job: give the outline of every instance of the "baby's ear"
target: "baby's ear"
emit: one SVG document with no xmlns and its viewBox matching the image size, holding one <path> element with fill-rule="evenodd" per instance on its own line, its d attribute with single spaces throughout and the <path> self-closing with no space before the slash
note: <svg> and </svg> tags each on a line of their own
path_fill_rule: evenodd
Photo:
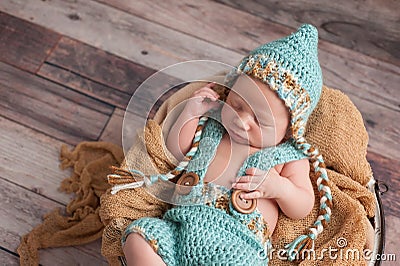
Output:
<svg viewBox="0 0 400 266">
<path fill-rule="evenodd" d="M 212 89 L 219 94 L 220 98 L 218 99 L 225 102 L 230 90 L 229 88 L 220 84 L 216 83 L 213 87 Z"/>
</svg>

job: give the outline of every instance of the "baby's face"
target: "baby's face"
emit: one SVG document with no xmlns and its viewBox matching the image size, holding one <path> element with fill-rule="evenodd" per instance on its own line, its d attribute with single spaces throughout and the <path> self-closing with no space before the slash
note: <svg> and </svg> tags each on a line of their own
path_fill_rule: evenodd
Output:
<svg viewBox="0 0 400 266">
<path fill-rule="evenodd" d="M 222 122 L 232 140 L 238 143 L 244 144 L 248 144 L 253 147 L 259 149 L 276 145 L 280 143 L 285 136 L 289 125 L 290 120 L 289 112 L 283 101 L 278 97 L 276 93 L 269 88 L 269 86 L 255 79 L 252 79 L 246 76 L 240 76 L 232 88 L 221 111 L 221 116 Z"/>
</svg>

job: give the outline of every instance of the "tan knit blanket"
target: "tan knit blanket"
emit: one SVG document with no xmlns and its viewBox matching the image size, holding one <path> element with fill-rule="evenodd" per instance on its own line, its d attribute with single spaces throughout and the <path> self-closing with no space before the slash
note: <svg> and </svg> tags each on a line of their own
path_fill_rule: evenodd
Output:
<svg viewBox="0 0 400 266">
<path fill-rule="evenodd" d="M 364 265 L 366 261 L 353 255 L 357 250 L 362 254 L 366 240 L 366 217 L 374 216 L 375 204 L 373 194 L 367 190 L 366 185 L 372 175 L 370 166 L 366 159 L 368 137 L 361 115 L 348 97 L 339 91 L 324 87 L 320 102 L 309 120 L 306 137 L 309 142 L 315 144 L 323 154 L 328 170 L 334 203 L 331 221 L 315 242 L 315 252 L 307 259 L 294 263 L 282 259 L 283 254 L 280 250 L 297 236 L 306 233 L 307 228 L 315 221 L 318 210 L 318 198 L 312 212 L 303 220 L 291 220 L 281 213 L 272 238 L 274 250 L 271 257 L 271 265 L 289 265 L 300 263 L 300 265 L 332 264 L 341 265 Z M 119 265 L 118 257 L 123 255 L 120 242 L 122 232 L 131 221 L 145 216 L 160 217 L 170 206 L 152 196 L 142 188 L 120 191 L 115 195 L 111 195 L 109 187 L 106 183 L 106 166 L 115 165 L 121 162 L 122 152 L 106 143 L 87 143 L 77 146 L 72 153 L 63 152 L 64 164 L 75 167 L 74 175 L 62 184 L 65 190 L 76 192 L 78 196 L 70 205 L 66 218 L 55 211 L 46 216 L 45 221 L 22 239 L 18 252 L 21 256 L 21 265 L 37 264 L 37 248 L 83 244 L 98 238 L 102 231 L 102 253 L 112 265 Z M 136 137 L 136 141 L 121 164 L 122 169 L 134 168 L 148 174 L 167 172 L 174 167 L 175 162 L 164 146 L 163 133 L 169 129 L 168 123 L 162 124 L 167 113 L 178 103 L 185 99 L 196 89 L 205 84 L 200 82 L 191 84 L 177 92 L 162 105 L 153 120 L 149 120 L 144 132 Z M 95 145 L 93 152 L 98 154 L 98 160 L 90 154 L 90 145 Z M 311 174 L 316 194 L 315 177 Z M 104 226 L 99 223 L 99 215 Z M 98 172 L 93 169 L 101 167 Z M 101 194 L 101 205 L 98 201 Z M 85 157 L 92 157 L 87 161 Z"/>
</svg>

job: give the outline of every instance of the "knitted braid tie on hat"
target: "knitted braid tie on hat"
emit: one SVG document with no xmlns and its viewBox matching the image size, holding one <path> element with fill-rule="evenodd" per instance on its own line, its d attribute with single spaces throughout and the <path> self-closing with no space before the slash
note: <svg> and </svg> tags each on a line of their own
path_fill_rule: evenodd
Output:
<svg viewBox="0 0 400 266">
<path fill-rule="evenodd" d="M 332 204 L 332 198 L 331 191 L 328 184 L 329 179 L 328 178 L 324 161 L 322 156 L 319 152 L 318 149 L 307 143 L 303 136 L 300 137 L 296 138 L 295 137 L 297 148 L 303 151 L 303 153 L 309 157 L 317 178 L 317 183 L 320 199 L 319 215 L 311 228 L 309 228 L 309 234 L 300 236 L 289 244 L 285 246 L 287 250 L 289 260 L 294 260 L 297 254 L 303 250 L 310 250 L 314 249 L 314 241 L 323 230 L 326 225 L 330 221 Z"/>
<path fill-rule="evenodd" d="M 118 168 L 113 168 L 113 174 L 109 174 L 107 177 L 110 184 L 113 185 L 111 192 L 111 194 L 115 194 L 120 190 L 137 188 L 144 185 L 149 186 L 155 183 L 160 179 L 165 181 L 170 180 L 181 174 L 186 168 L 189 162 L 195 154 L 198 148 L 202 133 L 206 122 L 207 122 L 208 118 L 207 116 L 201 116 L 199 120 L 192 142 L 191 149 L 187 153 L 182 161 L 178 165 L 175 169 L 165 174 L 147 175 L 144 174 L 140 171 L 134 169 L 126 170 Z M 144 180 L 136 181 L 139 179 L 143 179 Z"/>
<path fill-rule="evenodd" d="M 317 176 L 317 182 L 320 198 L 319 215 L 313 226 L 309 230 L 308 234 L 302 235 L 286 246 L 289 260 L 293 261 L 302 249 L 313 249 L 315 240 L 330 220 L 332 203 L 332 197 L 328 182 L 328 178 L 324 161 L 322 156 L 317 149 L 307 142 L 304 136 L 306 123 L 309 116 L 317 104 L 322 90 L 322 74 L 317 55 L 318 37 L 317 29 L 311 25 L 305 24 L 298 29 L 298 31 L 286 37 L 263 45 L 250 52 L 248 56 L 243 59 L 235 71 L 228 74 L 225 81 L 228 86 L 232 86 L 238 75 L 244 74 L 262 81 L 278 94 L 290 111 L 291 121 L 292 137 L 295 141 L 295 147 L 307 155 Z"/>
</svg>

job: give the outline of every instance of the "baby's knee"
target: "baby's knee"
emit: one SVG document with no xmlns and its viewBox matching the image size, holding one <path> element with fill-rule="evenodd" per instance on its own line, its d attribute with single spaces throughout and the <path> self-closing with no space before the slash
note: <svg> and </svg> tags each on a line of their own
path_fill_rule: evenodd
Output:
<svg viewBox="0 0 400 266">
<path fill-rule="evenodd" d="M 128 235 L 122 248 L 129 266 L 130 265 L 149 265 L 149 263 L 152 265 L 165 265 L 162 260 L 155 251 L 153 247 L 138 233 L 132 233 Z"/>
<path fill-rule="evenodd" d="M 124 253 L 129 252 L 131 252 L 129 253 L 142 250 L 146 247 L 144 246 L 149 246 L 143 236 L 142 236 L 138 233 L 132 233 L 127 236 L 127 237 L 124 244 L 123 245 L 123 249 Z"/>
</svg>

